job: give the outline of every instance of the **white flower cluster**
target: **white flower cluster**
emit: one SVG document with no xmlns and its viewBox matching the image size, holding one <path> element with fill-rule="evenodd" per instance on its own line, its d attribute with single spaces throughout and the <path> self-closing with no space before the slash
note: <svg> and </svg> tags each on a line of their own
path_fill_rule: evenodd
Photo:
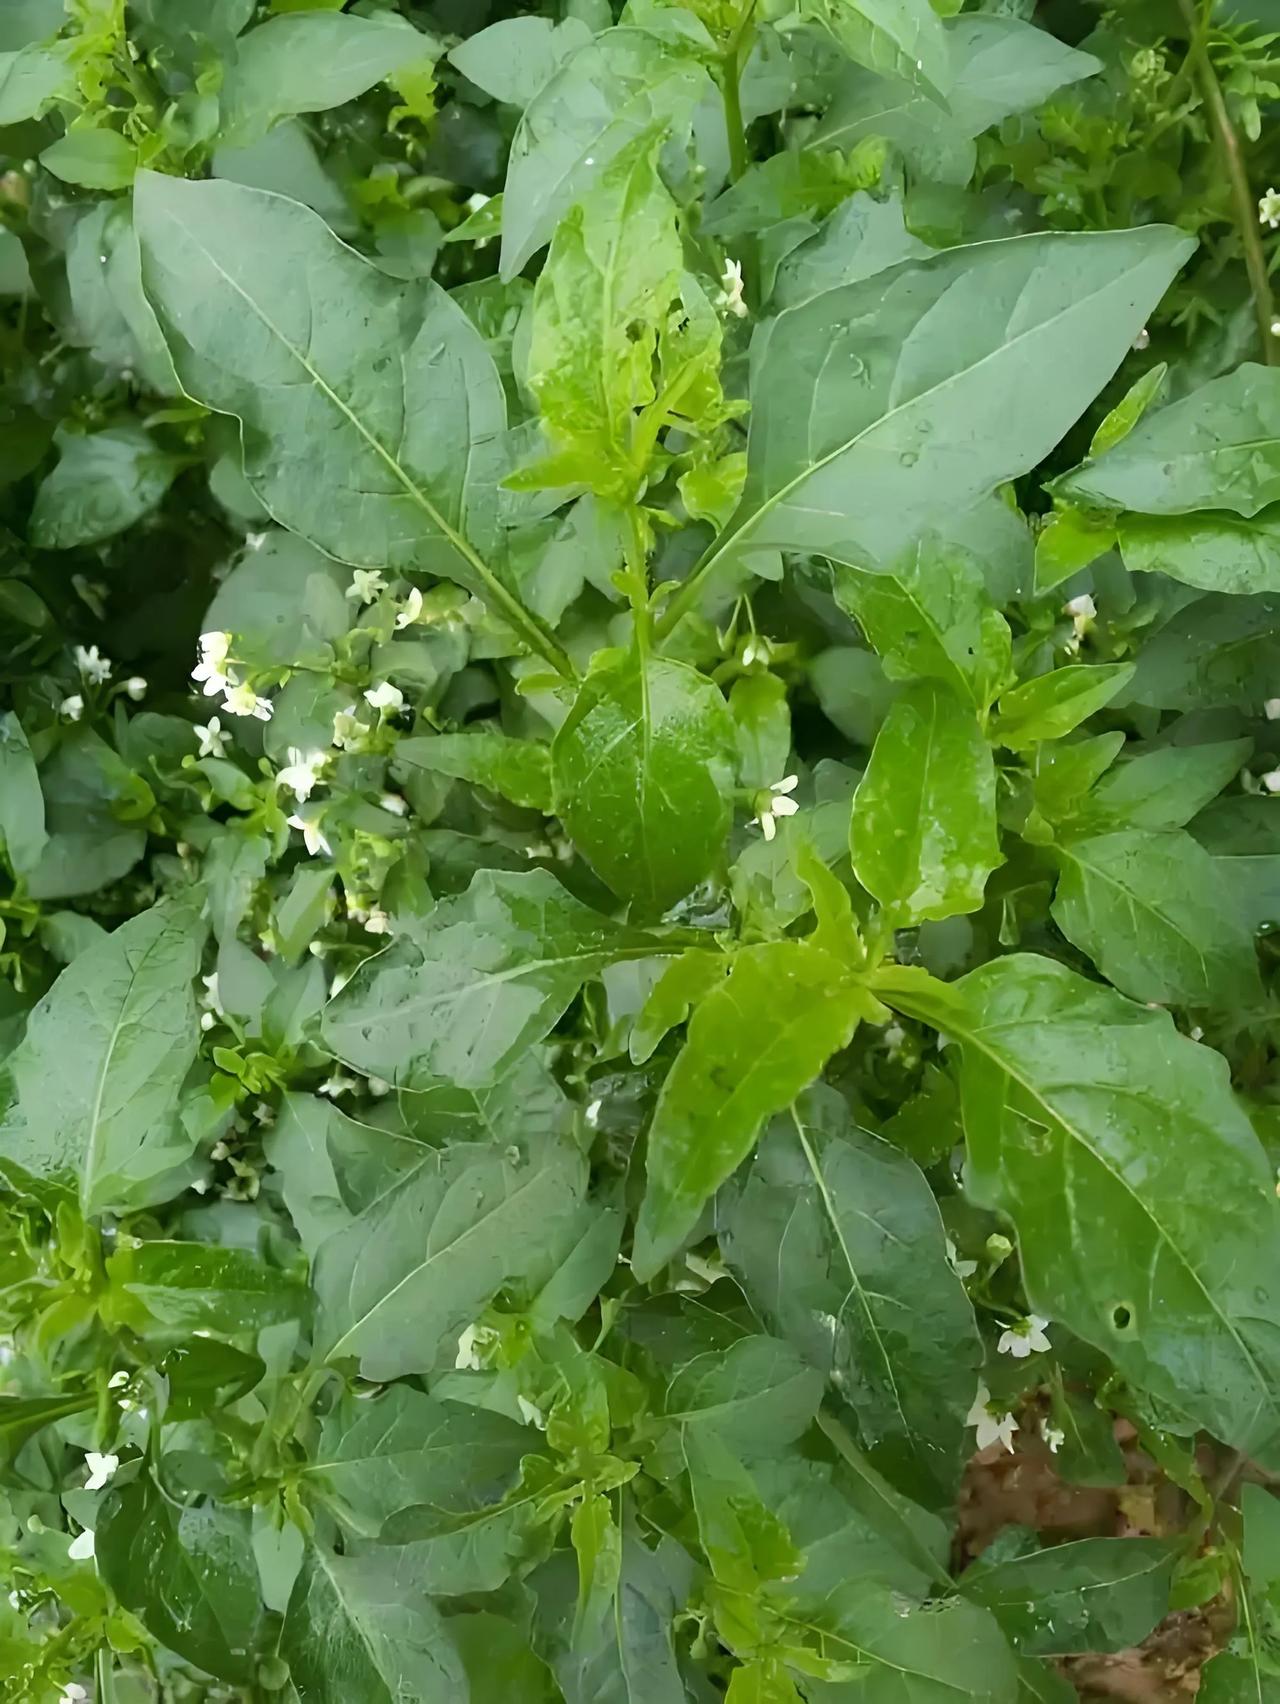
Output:
<svg viewBox="0 0 1280 1704">
<path fill-rule="evenodd" d="M 192 679 L 200 683 L 204 696 L 225 695 L 221 708 L 231 715 L 268 721 L 273 713 L 272 701 L 259 695 L 250 683 L 241 680 L 230 657 L 231 635 L 223 631 L 214 630 L 201 635 L 199 640 L 200 660 L 192 671 Z"/>
</svg>

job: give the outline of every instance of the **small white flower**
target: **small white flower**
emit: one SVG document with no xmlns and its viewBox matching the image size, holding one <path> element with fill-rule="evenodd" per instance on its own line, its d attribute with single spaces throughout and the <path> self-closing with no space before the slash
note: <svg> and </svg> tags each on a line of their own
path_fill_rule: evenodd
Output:
<svg viewBox="0 0 1280 1704">
<path fill-rule="evenodd" d="M 1258 215 L 1259 223 L 1273 229 L 1280 227 L 1280 194 L 1273 188 L 1269 188 L 1258 200 Z"/>
<path fill-rule="evenodd" d="M 298 748 L 291 747 L 288 751 L 288 764 L 277 772 L 276 783 L 291 790 L 299 802 L 305 802 L 310 796 L 328 759 L 324 752 L 314 751 L 305 754 Z"/>
<path fill-rule="evenodd" d="M 107 1382 L 108 1389 L 121 1389 L 129 1383 L 130 1375 L 127 1370 L 121 1369 L 111 1375 Z"/>
<path fill-rule="evenodd" d="M 1134 351 L 1141 352 L 1148 348 L 1150 343 L 1150 336 L 1148 328 L 1142 327 L 1134 338 L 1131 346 Z"/>
<path fill-rule="evenodd" d="M 201 1001 L 202 1006 L 220 1014 L 223 1010 L 220 1000 L 218 981 L 218 974 L 216 970 L 200 979 L 206 992 Z"/>
<path fill-rule="evenodd" d="M 214 1013 L 210 1011 L 206 1011 L 202 1013 L 200 1020 L 200 1027 L 201 1031 L 207 1033 L 213 1029 L 216 1025 L 217 1019 Z"/>
<path fill-rule="evenodd" d="M 68 1550 L 68 1558 L 75 1561 L 83 1561 L 91 1559 L 95 1554 L 94 1533 L 90 1530 L 85 1530 L 72 1540 Z"/>
<path fill-rule="evenodd" d="M 584 1116 L 587 1124 L 592 1129 L 596 1128 L 603 1102 L 601 1098 L 595 1098 L 587 1105 Z"/>
<path fill-rule="evenodd" d="M 1265 701 L 1264 706 L 1264 714 L 1267 720 L 1275 720 L 1280 719 L 1280 698 L 1272 698 Z"/>
<path fill-rule="evenodd" d="M 407 803 L 403 797 L 397 794 L 388 792 L 381 795 L 379 801 L 380 807 L 385 811 L 398 817 L 404 817 L 407 811 Z"/>
<path fill-rule="evenodd" d="M 319 1086 L 318 1093 L 331 1097 L 353 1090 L 358 1086 L 356 1080 L 336 1071 L 328 1080 Z"/>
<path fill-rule="evenodd" d="M 352 706 L 336 712 L 333 719 L 333 731 L 332 744 L 346 751 L 357 751 L 362 749 L 367 739 L 369 730 L 364 723 L 360 721 Z"/>
<path fill-rule="evenodd" d="M 540 1430 L 546 1431 L 546 1420 L 541 1410 L 533 1403 L 522 1396 L 517 1396 L 517 1405 L 523 1421 L 527 1424 L 531 1424 Z"/>
<path fill-rule="evenodd" d="M 225 667 L 230 652 L 231 634 L 215 630 L 201 635 L 199 641 L 200 660 L 190 674 L 192 679 L 201 683 L 204 696 L 214 696 L 226 690 L 233 682 L 230 674 Z"/>
<path fill-rule="evenodd" d="M 74 660 L 82 677 L 92 684 L 103 684 L 110 678 L 112 667 L 110 660 L 100 655 L 97 645 L 87 648 L 77 644 L 73 651 Z"/>
<path fill-rule="evenodd" d="M 401 609 L 395 619 L 395 629 L 402 630 L 418 621 L 423 607 L 423 596 L 421 590 L 415 586 L 410 591 Z"/>
<path fill-rule="evenodd" d="M 1260 775 L 1260 783 L 1265 790 L 1270 793 L 1280 792 L 1280 768 Z"/>
<path fill-rule="evenodd" d="M 1041 1424 L 1041 1435 L 1052 1454 L 1057 1454 L 1065 1440 L 1065 1432 L 1053 1426 L 1045 1419 Z"/>
<path fill-rule="evenodd" d="M 1044 1331 L 1050 1321 L 1039 1316 L 1029 1315 L 1017 1325 L 1004 1331 L 998 1341 L 997 1347 L 998 1353 L 1006 1353 L 1017 1360 L 1027 1358 L 1034 1352 L 1046 1352 L 1052 1347 Z"/>
<path fill-rule="evenodd" d="M 267 1128 L 274 1124 L 276 1116 L 274 1109 L 266 1102 L 260 1101 L 254 1106 L 253 1113 L 254 1120 L 260 1127 Z"/>
<path fill-rule="evenodd" d="M 366 932 L 379 935 L 389 934 L 391 930 L 391 921 L 387 912 L 380 907 L 374 905 L 363 919 L 363 926 Z"/>
<path fill-rule="evenodd" d="M 102 1454 L 87 1451 L 85 1459 L 88 1475 L 85 1484 L 85 1489 L 92 1491 L 100 1490 L 108 1483 L 119 1467 L 119 1457 L 113 1454 Z"/>
<path fill-rule="evenodd" d="M 464 204 L 470 213 L 475 213 L 479 211 L 490 202 L 491 196 L 477 192 L 468 197 Z"/>
<path fill-rule="evenodd" d="M 124 689 L 128 697 L 135 702 L 139 702 L 145 698 L 148 688 L 148 683 L 144 676 L 131 676 L 124 682 Z"/>
<path fill-rule="evenodd" d="M 716 299 L 716 305 L 738 318 L 747 317 L 748 309 L 743 299 L 744 281 L 740 264 L 726 257 L 725 269 L 721 279 L 721 290 Z"/>
<path fill-rule="evenodd" d="M 289 826 L 296 829 L 302 833 L 306 850 L 311 857 L 320 854 L 331 856 L 332 850 L 319 825 L 318 819 L 309 821 L 296 814 L 287 819 Z"/>
<path fill-rule="evenodd" d="M 386 588 L 386 582 L 379 570 L 357 569 L 353 570 L 352 578 L 345 594 L 346 598 L 361 605 L 372 603 Z"/>
<path fill-rule="evenodd" d="M 404 703 L 403 692 L 388 682 L 381 682 L 364 692 L 364 697 L 371 707 L 381 712 L 387 711 L 396 712 L 402 708 Z"/>
<path fill-rule="evenodd" d="M 1063 607 L 1064 613 L 1071 616 L 1076 640 L 1081 639 L 1091 628 L 1097 616 L 1097 609 L 1093 598 L 1088 594 L 1080 594 L 1067 602 Z"/>
<path fill-rule="evenodd" d="M 985 1385 L 980 1385 L 973 1404 L 966 1418 L 966 1424 L 976 1428 L 975 1448 L 982 1450 L 999 1441 L 1011 1454 L 1013 1451 L 1013 1435 L 1018 1429 L 1015 1418 L 1010 1412 L 999 1416 L 992 1411 L 989 1391 Z"/>
<path fill-rule="evenodd" d="M 249 683 L 228 687 L 222 708 L 231 714 L 240 717 L 252 717 L 264 722 L 270 720 L 273 713 L 273 706 L 270 700 L 257 694 Z"/>
<path fill-rule="evenodd" d="M 772 841 L 776 833 L 776 819 L 794 815 L 799 809 L 798 803 L 787 796 L 798 787 L 798 776 L 791 775 L 770 786 L 768 802 L 761 806 L 758 817 L 751 819 L 753 823 L 758 822 L 766 841 Z"/>
<path fill-rule="evenodd" d="M 383 1097 L 391 1093 L 393 1085 L 388 1080 L 375 1075 L 367 1077 L 366 1081 L 369 1092 L 377 1097 Z"/>
<path fill-rule="evenodd" d="M 224 758 L 226 754 L 226 736 L 223 732 L 219 717 L 214 714 L 206 725 L 194 724 L 194 730 L 199 737 L 199 756 L 206 757 Z"/>
<path fill-rule="evenodd" d="M 495 1328 L 473 1323 L 465 1328 L 459 1337 L 455 1365 L 455 1370 L 479 1370 L 486 1364 L 480 1352 L 498 1341 L 499 1335 Z"/>
<path fill-rule="evenodd" d="M 63 699 L 59 706 L 59 714 L 71 722 L 77 722 L 82 718 L 84 707 L 84 701 L 82 695 L 74 694 Z"/>
<path fill-rule="evenodd" d="M 69 1682 L 62 1689 L 59 1696 L 58 1704 L 83 1704 L 89 1697 L 87 1690 L 76 1682 Z"/>
<path fill-rule="evenodd" d="M 962 1279 L 971 1276 L 977 1271 L 978 1263 L 972 1260 L 963 1260 L 958 1257 L 958 1252 L 952 1238 L 946 1237 L 946 1252 L 948 1261 L 954 1272 Z"/>
</svg>

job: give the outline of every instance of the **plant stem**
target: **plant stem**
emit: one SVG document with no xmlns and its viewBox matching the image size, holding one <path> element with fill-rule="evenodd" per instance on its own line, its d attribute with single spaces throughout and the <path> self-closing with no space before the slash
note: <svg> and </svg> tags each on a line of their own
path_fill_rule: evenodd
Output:
<svg viewBox="0 0 1280 1704">
<path fill-rule="evenodd" d="M 1275 365 L 1277 358 L 1277 341 L 1272 329 L 1275 311 L 1266 260 L 1259 233 L 1256 199 L 1249 183 L 1243 154 L 1191 0 L 1179 0 L 1190 34 L 1189 59 L 1194 59 L 1196 73 L 1232 191 L 1236 223 L 1243 250 L 1264 362 Z"/>
<path fill-rule="evenodd" d="M 730 182 L 735 182 L 743 175 L 749 163 L 749 157 L 740 97 L 740 71 L 739 46 L 737 40 L 721 61 L 720 80 L 730 158 L 729 171 Z"/>
</svg>

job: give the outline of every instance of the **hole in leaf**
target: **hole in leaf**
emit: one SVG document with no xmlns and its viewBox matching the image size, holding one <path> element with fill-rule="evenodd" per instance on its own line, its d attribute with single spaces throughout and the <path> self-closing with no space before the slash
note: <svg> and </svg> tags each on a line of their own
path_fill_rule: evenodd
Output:
<svg viewBox="0 0 1280 1704">
<path fill-rule="evenodd" d="M 1133 1316 L 1132 1309 L 1126 1304 L 1121 1303 L 1113 1305 L 1112 1314 L 1112 1323 L 1117 1332 L 1122 1332 L 1129 1330 L 1133 1323 Z"/>
</svg>

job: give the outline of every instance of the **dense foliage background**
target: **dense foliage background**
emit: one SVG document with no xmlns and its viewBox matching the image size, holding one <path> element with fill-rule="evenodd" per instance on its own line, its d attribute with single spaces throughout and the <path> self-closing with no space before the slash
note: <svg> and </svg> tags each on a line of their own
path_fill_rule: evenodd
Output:
<svg viewBox="0 0 1280 1704">
<path fill-rule="evenodd" d="M 1136 0 L 1111 12 L 1071 0 L 684 0 L 310 4 L 301 0 L 5 0 L 0 9 L 0 1165 L 0 1697 L 29 1704 L 290 1698 L 321 1704 L 552 1704 L 1059 1704 L 1077 1695 L 1263 1702 L 1280 1690 L 1280 1160 L 1272 926 L 1280 907 L 1280 325 L 1270 283 L 1280 221 L 1275 0 Z"/>
</svg>

